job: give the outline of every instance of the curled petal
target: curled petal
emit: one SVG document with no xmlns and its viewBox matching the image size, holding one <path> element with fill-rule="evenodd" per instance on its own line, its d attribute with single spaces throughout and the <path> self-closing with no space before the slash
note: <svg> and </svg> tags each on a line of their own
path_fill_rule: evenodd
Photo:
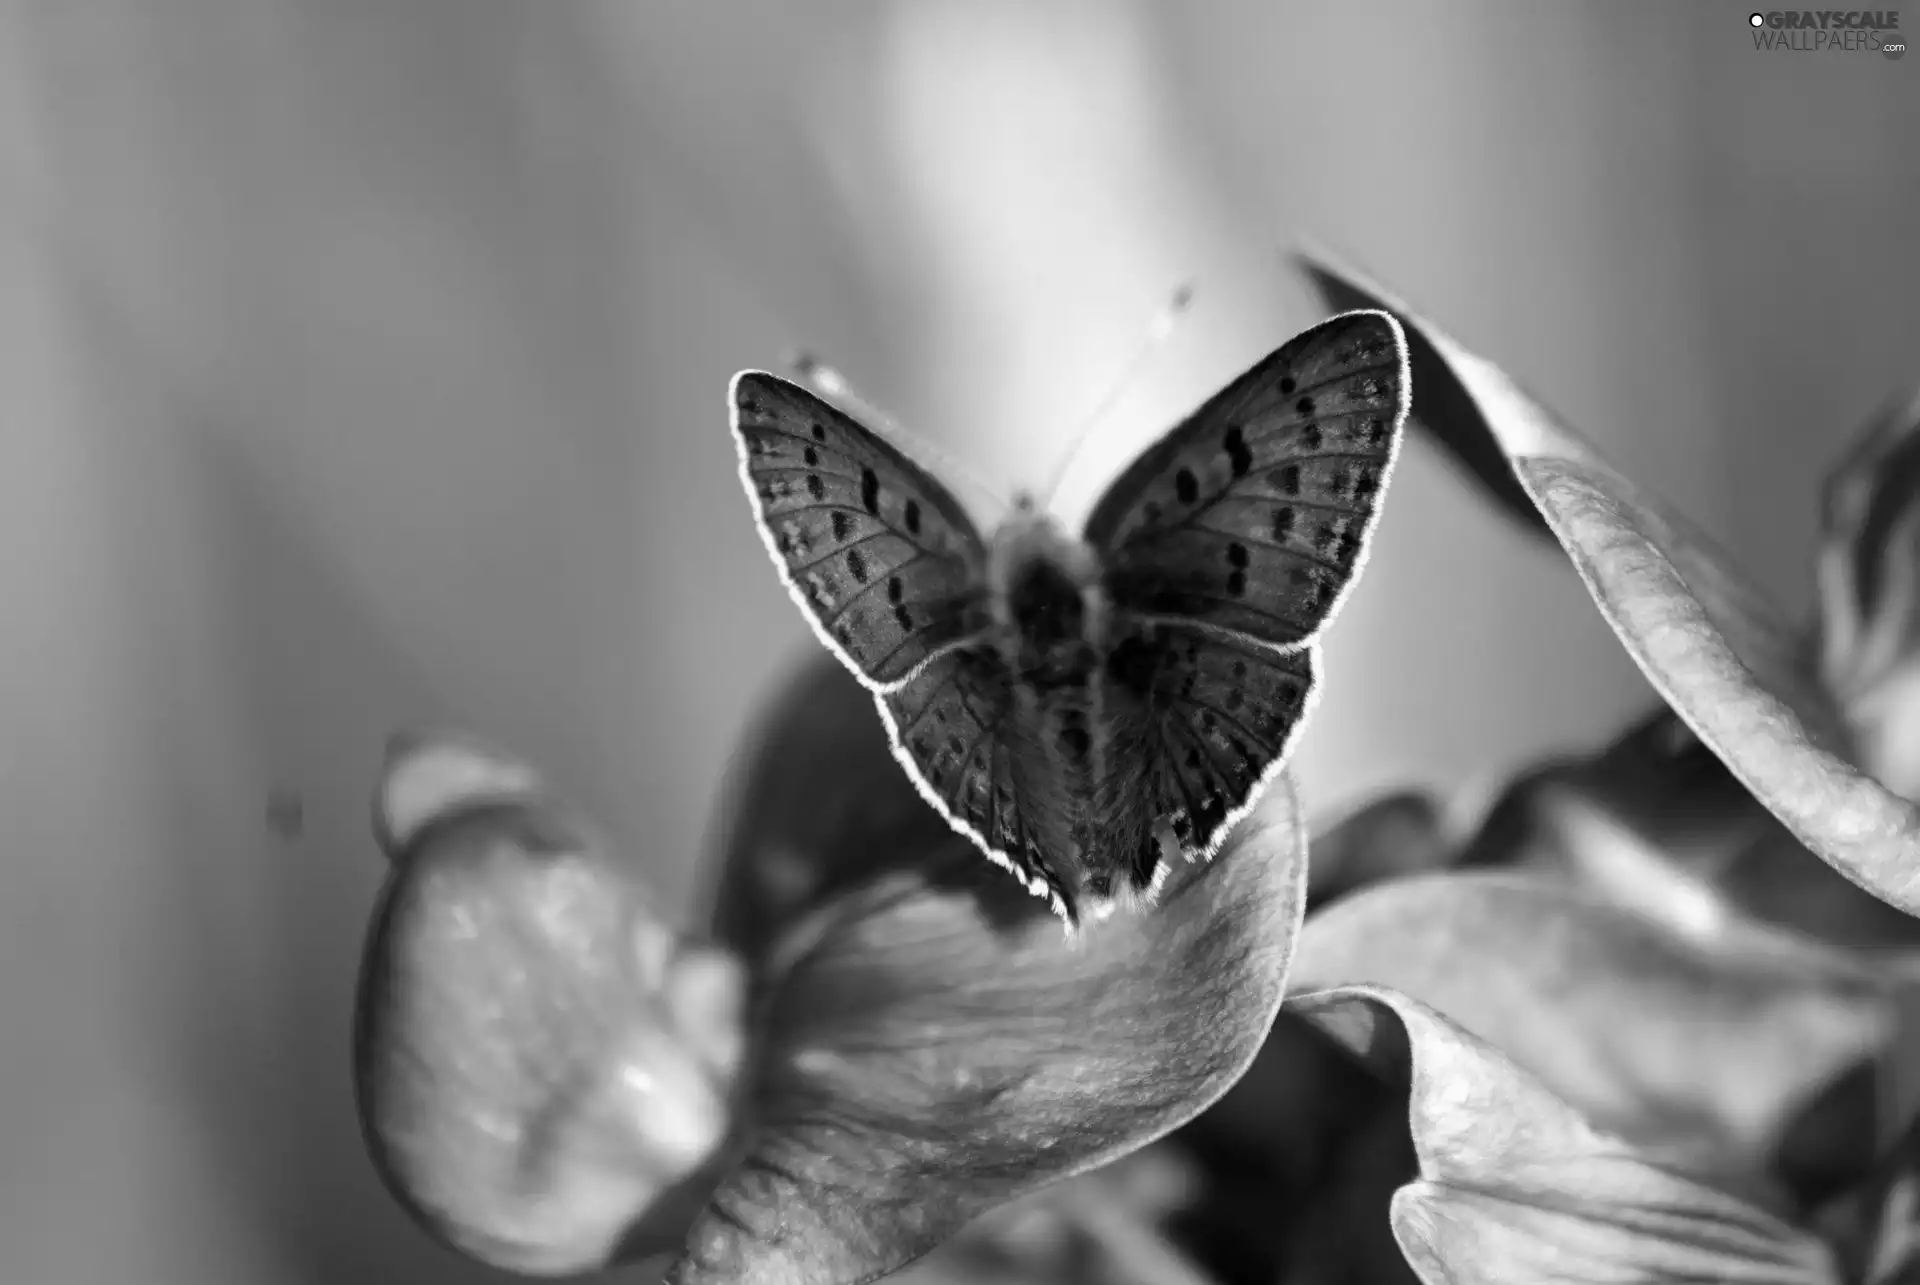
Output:
<svg viewBox="0 0 1920 1285">
<path fill-rule="evenodd" d="M 979 1215 L 1052 1182 L 1106 1164 L 1168 1133 L 1216 1100 L 1247 1068 L 1276 1013 L 1305 895 L 1305 849 L 1291 789 L 1284 777 L 1211 864 L 1181 864 L 1153 907 L 1121 912 L 1066 938 L 1057 919 L 928 812 L 889 756 L 869 696 L 811 670 L 801 681 L 828 685 L 785 706 L 806 715 L 805 726 L 769 729 L 766 752 L 782 761 L 751 766 L 746 778 L 778 784 L 765 799 L 744 795 L 729 864 L 750 873 L 775 852 L 810 874 L 798 883 L 840 889 L 831 896 L 782 903 L 810 907 L 761 950 L 760 1016 L 740 1162 L 729 1172 L 669 1278 L 682 1285 L 716 1282 L 852 1285 L 914 1261 Z M 830 833 L 807 804 L 839 809 L 837 790 L 850 791 L 844 835 Z M 730 872 L 721 887 L 764 896 L 765 878 Z"/>
<path fill-rule="evenodd" d="M 685 942 L 659 920 L 634 871 L 550 799 L 533 768 L 490 747 L 449 736 L 395 740 L 375 803 L 375 831 L 392 865 L 366 939 L 355 1019 L 354 1068 L 360 1118 L 371 1155 L 393 1193 L 429 1232 L 482 1262 L 529 1274 L 570 1273 L 677 1247 L 732 1116 L 730 1100 L 742 1043 L 743 971 L 730 954 Z"/>
<path fill-rule="evenodd" d="M 1449 873 L 1383 884 L 1307 921 L 1293 979 L 1300 990 L 1362 984 L 1387 987 L 1416 998 L 1502 1051 L 1590 1120 L 1700 1172 L 1756 1173 L 1777 1147 L 1793 1114 L 1836 1078 L 1884 1046 L 1895 1018 L 1888 991 L 1844 954 L 1725 915 L 1684 935 L 1620 905 L 1555 882 L 1497 873 Z"/>
<path fill-rule="evenodd" d="M 1393 1231 L 1414 1271 L 1430 1285 L 1471 1282 L 1499 1285 L 1728 1281 L 1831 1285 L 1840 1279 L 1828 1248 L 1758 1208 L 1676 1170 L 1595 1126 L 1520 1065 L 1425 1004 L 1388 988 L 1351 986 L 1293 996 L 1288 1005 L 1410 1089 L 1409 1118 L 1420 1177 L 1394 1194 L 1390 1216 Z"/>
<path fill-rule="evenodd" d="M 1850 739 L 1840 711 L 1809 665 L 1802 635 L 1734 569 L 1730 559 L 1698 528 L 1625 478 L 1496 366 L 1466 350 L 1430 323 L 1347 271 L 1317 262 L 1306 265 L 1332 302 L 1343 306 L 1356 297 L 1395 313 L 1411 335 L 1420 334 L 1467 396 L 1451 407 L 1472 415 L 1509 458 L 1516 475 L 1566 551 L 1601 612 L 1655 688 L 1746 785 L 1811 852 L 1869 891 L 1910 914 L 1920 914 L 1920 810 L 1875 779 L 1850 757 Z"/>
<path fill-rule="evenodd" d="M 1820 671 L 1843 706 L 1862 762 L 1897 794 L 1920 800 L 1920 738 L 1914 731 L 1920 724 L 1920 391 L 1918 387 L 1888 401 L 1867 425 L 1853 449 L 1828 478 L 1824 499 L 1822 544 L 1818 563 Z"/>
</svg>

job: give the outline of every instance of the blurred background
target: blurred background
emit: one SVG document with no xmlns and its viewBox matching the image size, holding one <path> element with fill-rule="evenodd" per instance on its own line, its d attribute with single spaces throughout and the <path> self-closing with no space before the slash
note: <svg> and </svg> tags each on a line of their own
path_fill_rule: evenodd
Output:
<svg viewBox="0 0 1920 1285">
<path fill-rule="evenodd" d="M 1278 253 L 1301 234 L 1346 254 L 1516 375 L 1719 536 L 1795 612 L 1807 609 L 1816 478 L 1860 419 L 1920 364 L 1920 59 L 1756 52 L 1737 4 L 1180 4 L 958 0 L 809 4 L 303 0 L 12 0 L 0 5 L 0 595 L 0 795 L 9 847 L 0 870 L 0 1278 L 13 1283 L 455 1281 L 503 1279 L 428 1244 L 379 1188 L 360 1147 L 347 1080 L 348 1010 L 362 931 L 381 868 L 365 818 L 386 731 L 420 720 L 466 724 L 533 758 L 627 845 L 671 905 L 687 904 L 729 756 L 770 685 L 814 645 L 773 576 L 741 496 L 722 402 L 728 376 L 805 344 L 844 369 L 870 399 L 1001 489 L 1045 478 L 1181 280 L 1198 285 L 1195 308 L 1092 434 L 1071 493 L 1090 497 L 1140 444 L 1320 312 Z M 1319 814 L 1396 784 L 1475 790 L 1541 753 L 1599 741 L 1649 695 L 1558 556 L 1526 542 L 1416 439 L 1406 452 L 1368 576 L 1328 638 L 1328 691 L 1295 763 Z"/>
</svg>

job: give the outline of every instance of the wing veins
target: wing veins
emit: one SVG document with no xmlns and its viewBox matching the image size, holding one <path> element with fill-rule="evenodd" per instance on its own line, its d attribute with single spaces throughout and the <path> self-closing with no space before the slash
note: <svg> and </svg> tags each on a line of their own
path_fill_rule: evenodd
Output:
<svg viewBox="0 0 1920 1285">
<path fill-rule="evenodd" d="M 1277 753 L 1277 747 L 1269 744 L 1265 737 L 1256 734 L 1236 717 L 1228 712 L 1184 696 L 1171 696 L 1172 701 L 1191 709 L 1197 709 L 1213 715 L 1237 729 L 1252 745 L 1263 753 L 1272 754 Z"/>
<path fill-rule="evenodd" d="M 1219 594 L 1210 594 L 1195 590 L 1182 589 L 1182 594 L 1189 599 L 1210 603 L 1238 605 L 1246 608 L 1250 613 L 1298 629 L 1298 623 L 1281 616 L 1249 606 L 1245 598 Z M 1197 626 L 1208 622 L 1186 619 L 1179 616 L 1150 617 L 1150 613 L 1142 613 L 1135 618 L 1152 618 L 1182 625 Z M 1272 644 L 1282 650 L 1291 650 L 1296 644 Z"/>
<path fill-rule="evenodd" d="M 876 579 L 867 583 L 857 592 L 837 605 L 832 615 L 827 618 L 831 621 L 838 621 L 845 613 L 871 593 L 886 586 L 888 580 Z M 914 556 L 889 571 L 889 577 L 897 576 L 900 570 L 930 556 L 923 552 L 917 552 Z M 908 631 L 908 638 L 917 636 L 916 631 Z M 916 604 L 924 604 L 927 599 L 915 599 Z M 936 600 L 939 601 L 957 601 L 957 599 Z"/>
</svg>

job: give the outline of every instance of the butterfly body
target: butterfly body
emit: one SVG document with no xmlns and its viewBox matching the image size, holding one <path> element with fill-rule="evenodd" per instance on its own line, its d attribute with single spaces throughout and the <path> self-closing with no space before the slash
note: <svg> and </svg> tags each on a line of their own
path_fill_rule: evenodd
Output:
<svg viewBox="0 0 1920 1285">
<path fill-rule="evenodd" d="M 1034 802 L 1029 811 L 1034 840 L 1061 884 L 1104 904 L 1114 893 L 1112 874 L 1100 855 L 1125 852 L 1150 865 L 1141 887 L 1148 887 L 1159 856 L 1153 816 L 1143 777 L 1152 713 L 1145 693 L 1128 688 L 1114 662 L 1116 643 L 1138 642 L 1138 631 L 1112 612 L 1098 552 L 1023 495 L 989 542 L 987 582 L 991 625 L 985 645 L 957 660 L 989 682 L 1005 684 L 1007 709 L 1003 726 L 1011 788 Z"/>
<path fill-rule="evenodd" d="M 816 635 L 873 692 L 898 760 L 923 796 L 983 852 L 1048 901 L 1070 926 L 1121 904 L 1151 902 L 1174 854 L 1208 859 L 1282 766 L 1315 690 L 1319 633 L 1356 577 L 1396 451 L 1408 400 L 1404 336 L 1389 315 L 1364 311 L 1326 321 L 1270 354 L 1136 459 L 1109 488 L 1078 532 L 1024 495 L 987 538 L 942 484 L 893 445 L 799 386 L 756 371 L 737 375 L 731 395 L 743 479 L 774 565 Z"/>
</svg>

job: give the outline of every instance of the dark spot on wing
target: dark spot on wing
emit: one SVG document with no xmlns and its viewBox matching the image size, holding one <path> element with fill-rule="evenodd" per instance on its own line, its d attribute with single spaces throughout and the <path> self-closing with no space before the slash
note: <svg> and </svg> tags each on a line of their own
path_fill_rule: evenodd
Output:
<svg viewBox="0 0 1920 1285">
<path fill-rule="evenodd" d="M 1088 730 L 1083 726 L 1070 724 L 1060 728 L 1060 744 L 1067 757 L 1076 762 L 1083 760 L 1087 754 L 1090 747 L 1090 738 Z"/>
<path fill-rule="evenodd" d="M 1296 496 L 1299 490 L 1300 474 L 1299 466 L 1295 464 L 1288 464 L 1272 471 L 1268 476 L 1269 483 L 1288 496 Z"/>
<path fill-rule="evenodd" d="M 1225 432 L 1223 444 L 1234 478 L 1244 477 L 1251 468 L 1252 454 L 1245 441 L 1241 426 L 1232 426 Z"/>
<path fill-rule="evenodd" d="M 1368 445 L 1377 447 L 1384 443 L 1388 435 L 1388 426 L 1385 420 L 1377 418 L 1367 420 L 1365 426 L 1366 441 Z"/>
<path fill-rule="evenodd" d="M 825 489 L 823 481 L 818 474 L 808 474 L 806 483 L 809 494 L 813 500 L 818 501 L 824 498 Z"/>
<path fill-rule="evenodd" d="M 817 450 L 814 446 L 808 445 L 803 452 L 803 458 L 806 465 L 813 468 L 819 464 L 819 454 Z"/>
<path fill-rule="evenodd" d="M 1245 571 L 1237 569 L 1230 573 L 1226 584 L 1226 588 L 1229 595 L 1236 598 L 1243 596 L 1245 591 L 1246 577 Z"/>
<path fill-rule="evenodd" d="M 1272 538 L 1277 542 L 1283 542 L 1287 540 L 1293 528 L 1295 520 L 1295 510 L 1286 506 L 1276 506 L 1273 511 L 1272 520 Z"/>
<path fill-rule="evenodd" d="M 1295 404 L 1296 411 L 1302 415 L 1311 415 L 1314 411 L 1315 405 L 1313 398 L 1309 396 L 1302 396 Z"/>
<path fill-rule="evenodd" d="M 1278 384 L 1278 390 L 1283 396 L 1291 394 L 1297 386 L 1295 379 L 1291 375 L 1282 377 Z"/>
<path fill-rule="evenodd" d="M 896 605 L 902 601 L 904 593 L 904 584 L 899 576 L 893 576 L 888 580 L 887 590 L 889 602 Z"/>
<path fill-rule="evenodd" d="M 863 468 L 861 475 L 861 503 L 868 515 L 878 515 L 879 479 L 872 468 Z"/>
<path fill-rule="evenodd" d="M 1335 525 L 1329 523 L 1319 526 L 1315 540 L 1316 552 L 1325 557 L 1332 557 L 1339 543 L 1341 532 Z"/>
<path fill-rule="evenodd" d="M 842 510 L 836 510 L 831 514 L 831 525 L 833 538 L 838 543 L 844 543 L 850 534 L 851 524 L 850 516 Z"/>
<path fill-rule="evenodd" d="M 853 548 L 846 553 L 846 561 L 849 572 L 857 582 L 865 584 L 868 570 L 863 552 L 858 548 Z"/>
<path fill-rule="evenodd" d="M 1235 680 L 1242 680 L 1246 677 L 1247 671 L 1247 666 L 1245 661 L 1237 660 L 1233 663 L 1231 671 L 1232 675 Z"/>
<path fill-rule="evenodd" d="M 1313 578 L 1310 571 L 1303 567 L 1295 566 L 1288 569 L 1289 582 L 1296 587 L 1304 587 L 1310 583 Z"/>
<path fill-rule="evenodd" d="M 1321 448 L 1323 439 L 1321 429 L 1315 425 L 1308 425 L 1301 430 L 1300 440 L 1302 448 L 1309 451 L 1317 451 Z"/>
<path fill-rule="evenodd" d="M 920 509 L 917 501 L 910 499 L 905 504 L 904 519 L 909 534 L 918 535 L 920 531 L 921 523 Z"/>
<path fill-rule="evenodd" d="M 1191 504 L 1196 500 L 1198 492 L 1196 476 L 1189 469 L 1183 468 L 1177 472 L 1175 480 L 1176 494 L 1182 504 Z"/>
<path fill-rule="evenodd" d="M 1229 689 L 1226 698 L 1226 704 L 1229 712 L 1239 709 L 1243 702 L 1242 691 L 1237 687 Z"/>
<path fill-rule="evenodd" d="M 1342 564 L 1351 563 L 1358 551 L 1361 541 L 1360 536 L 1351 528 L 1341 533 L 1337 557 Z"/>
<path fill-rule="evenodd" d="M 1107 671 L 1110 678 L 1124 690 L 1137 696 L 1145 696 L 1151 688 L 1155 666 L 1153 650 L 1149 643 L 1139 638 L 1127 638 L 1114 647 L 1107 657 Z"/>
<path fill-rule="evenodd" d="M 896 605 L 894 613 L 895 619 L 900 629 L 904 632 L 910 632 L 914 629 L 913 619 L 907 607 L 903 605 Z"/>
<path fill-rule="evenodd" d="M 815 441 L 824 442 L 827 435 L 825 427 L 820 423 L 816 422 L 811 425 L 811 434 Z"/>
<path fill-rule="evenodd" d="M 1231 567 L 1238 569 L 1243 569 L 1248 565 L 1249 557 L 1248 551 L 1244 545 L 1238 542 L 1233 542 L 1228 545 L 1227 559 Z"/>
</svg>

